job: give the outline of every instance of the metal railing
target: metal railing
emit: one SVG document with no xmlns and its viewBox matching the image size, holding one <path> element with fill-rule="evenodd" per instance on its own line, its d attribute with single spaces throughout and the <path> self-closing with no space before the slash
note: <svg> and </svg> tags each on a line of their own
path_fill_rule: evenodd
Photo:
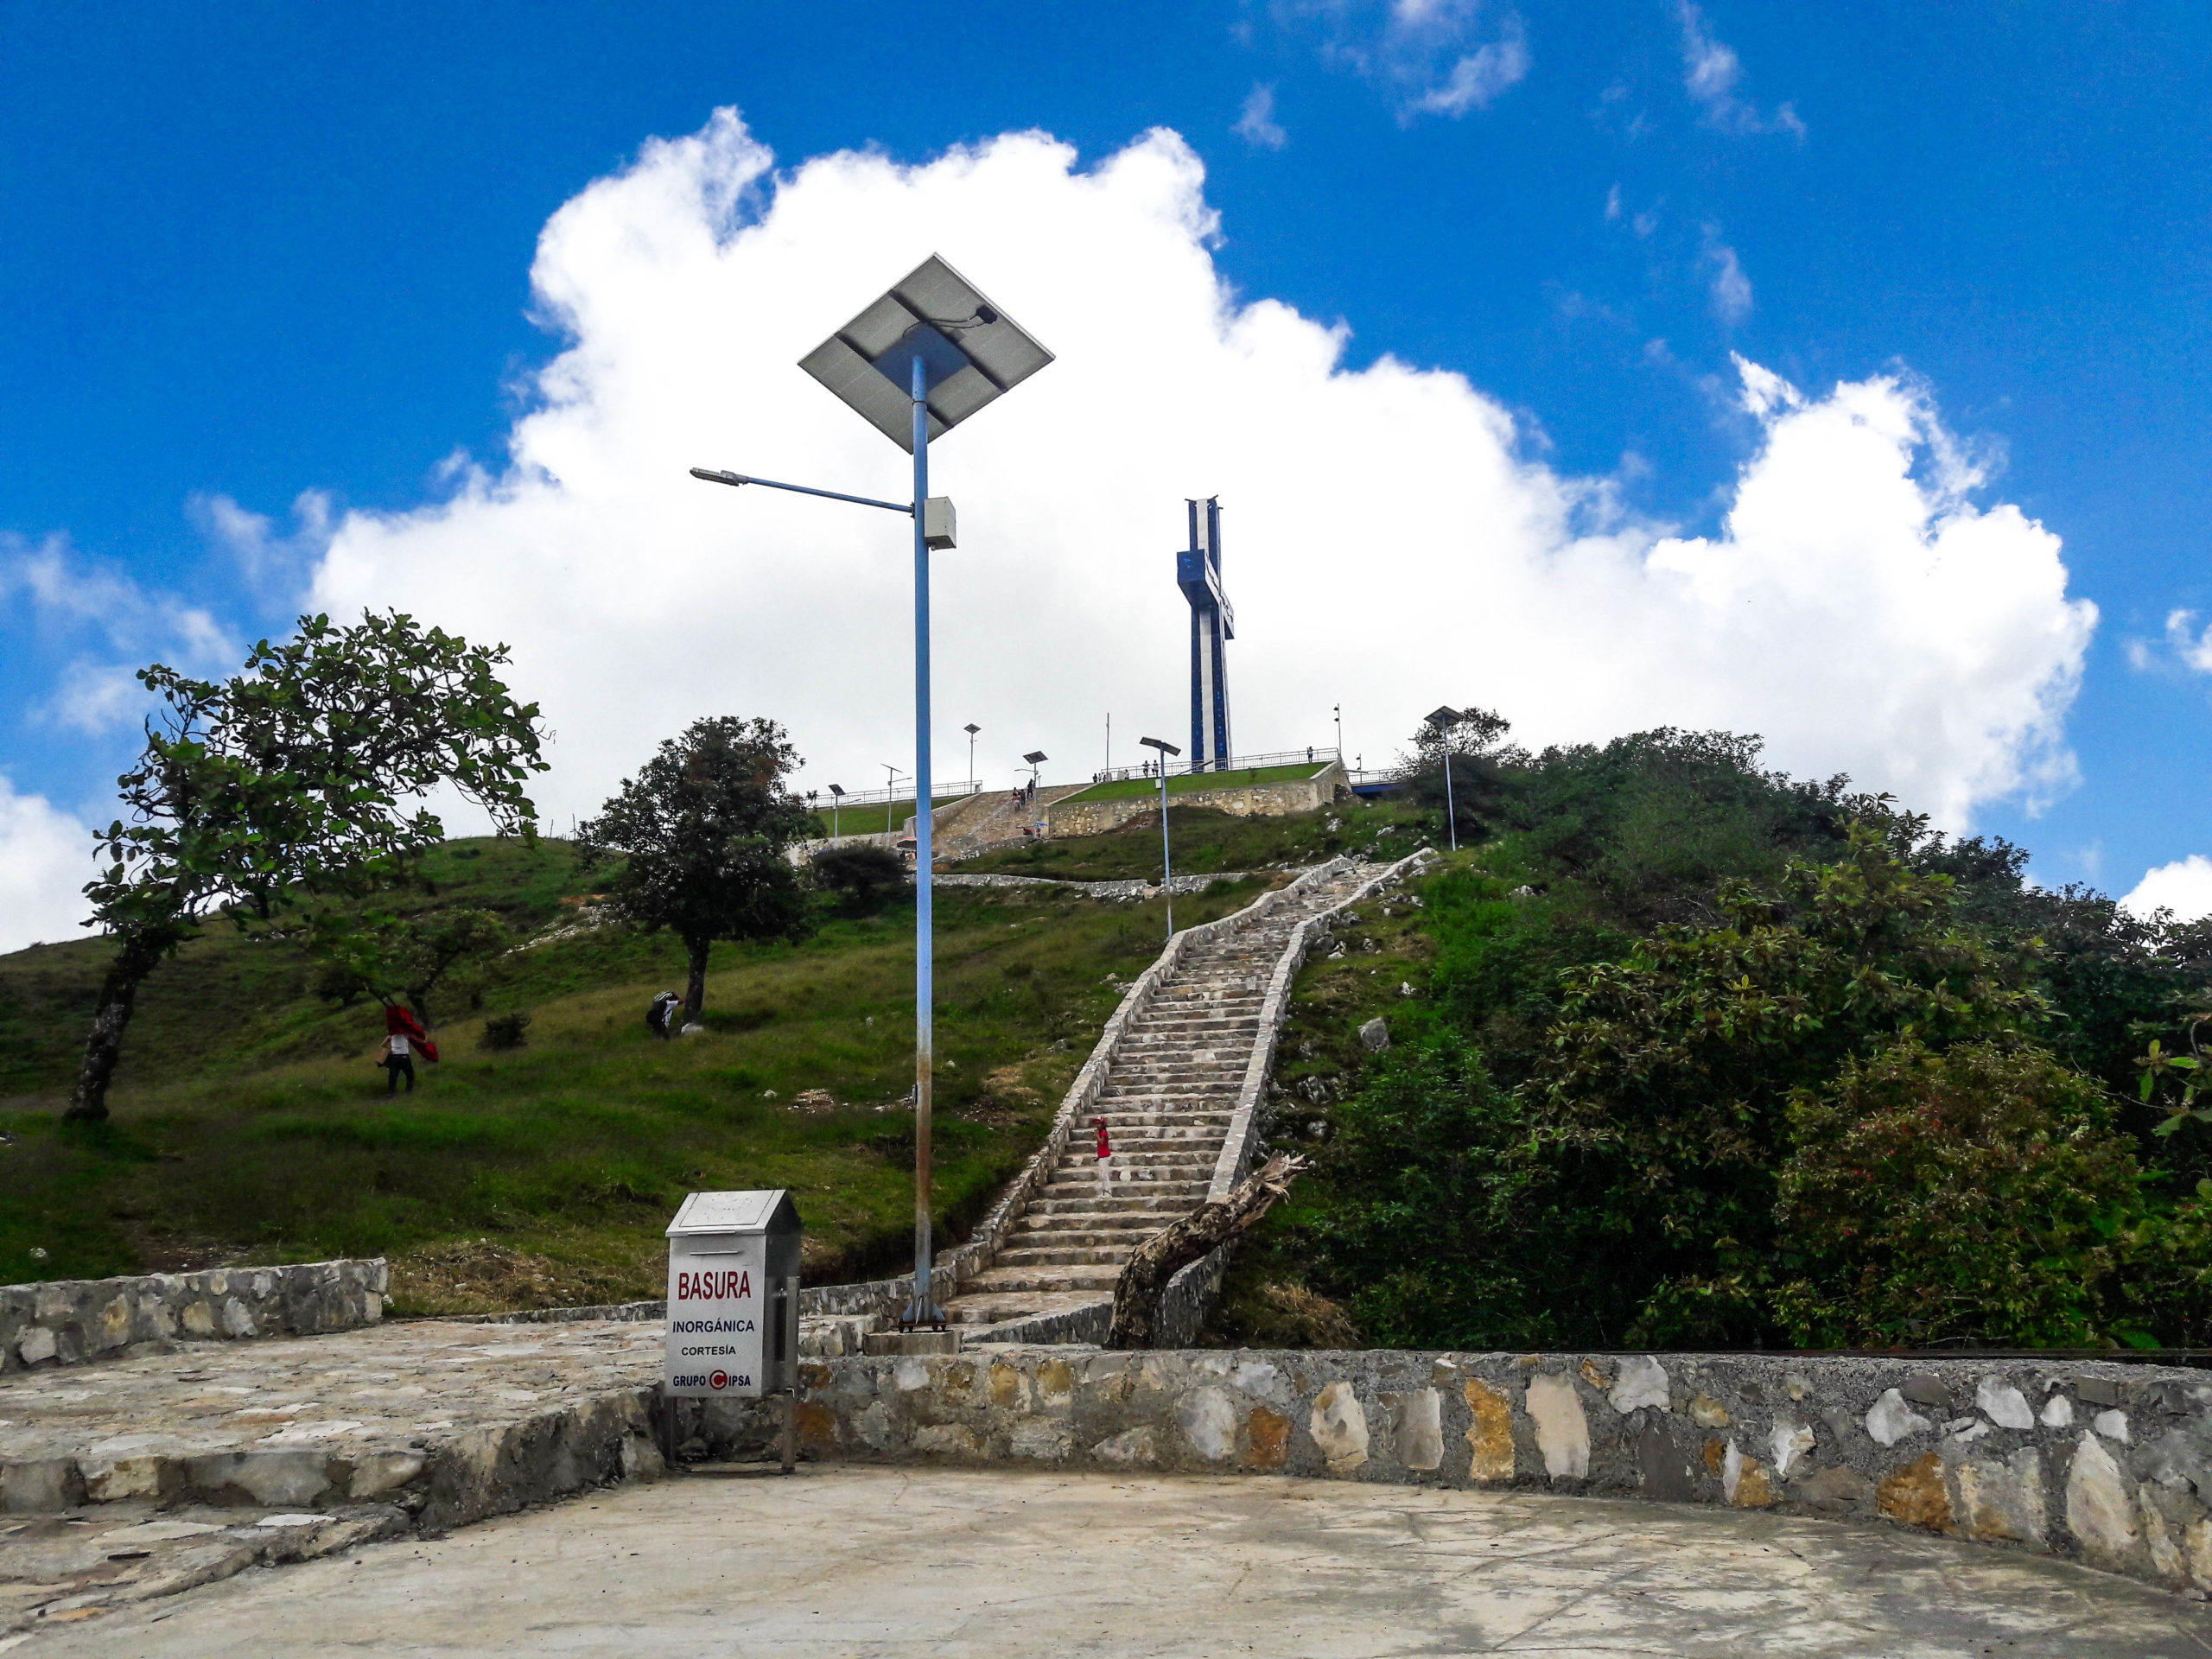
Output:
<svg viewBox="0 0 2212 1659">
<path fill-rule="evenodd" d="M 1342 759 L 1337 747 L 1314 746 L 1301 749 L 1233 756 L 1224 762 L 1207 761 L 1202 764 L 1168 763 L 1166 775 L 1173 778 L 1199 773 L 1226 773 L 1308 763 L 1318 768 Z M 1093 773 L 1092 783 L 1116 782 L 1157 777 L 1160 773 L 1155 765 L 1146 763 L 1136 766 L 1104 769 Z"/>
<path fill-rule="evenodd" d="M 840 810 L 875 804 L 912 804 L 916 798 L 914 788 L 911 787 L 847 791 L 837 803 Z M 933 798 L 938 801 L 963 798 L 982 791 L 981 784 L 974 780 L 956 780 L 938 784 L 933 791 Z M 807 791 L 801 797 L 818 812 L 826 813 L 831 811 L 833 798 L 826 791 Z"/>
</svg>

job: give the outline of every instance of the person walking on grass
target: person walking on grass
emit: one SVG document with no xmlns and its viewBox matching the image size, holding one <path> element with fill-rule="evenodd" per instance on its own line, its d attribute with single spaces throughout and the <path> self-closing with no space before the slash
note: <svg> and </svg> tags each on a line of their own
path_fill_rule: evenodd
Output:
<svg viewBox="0 0 2212 1659">
<path fill-rule="evenodd" d="M 429 1039 L 424 1029 L 409 1011 L 395 1003 L 385 1006 L 386 1036 L 378 1051 L 377 1064 L 387 1070 L 387 1096 L 397 1093 L 400 1077 L 405 1076 L 408 1092 L 412 1093 L 416 1082 L 414 1054 L 419 1050 L 427 1062 L 435 1063 L 439 1059 L 435 1045 Z"/>
<path fill-rule="evenodd" d="M 410 1040 L 403 1032 L 392 1032 L 385 1038 L 380 1063 L 387 1071 L 387 1096 L 397 1093 L 399 1079 L 404 1074 L 408 1092 L 411 1094 L 416 1084 L 416 1075 L 412 1058 Z"/>
</svg>

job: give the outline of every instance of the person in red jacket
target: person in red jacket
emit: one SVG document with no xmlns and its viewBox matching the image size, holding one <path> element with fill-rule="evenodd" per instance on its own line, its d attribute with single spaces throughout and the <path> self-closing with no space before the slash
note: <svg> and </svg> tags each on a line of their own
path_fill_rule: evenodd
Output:
<svg viewBox="0 0 2212 1659">
<path fill-rule="evenodd" d="M 1099 1195 L 1103 1199 L 1110 1199 L 1112 1195 L 1112 1151 L 1109 1135 L 1108 1122 L 1103 1116 L 1096 1116 L 1090 1120 L 1096 1139 L 1096 1165 Z"/>
</svg>

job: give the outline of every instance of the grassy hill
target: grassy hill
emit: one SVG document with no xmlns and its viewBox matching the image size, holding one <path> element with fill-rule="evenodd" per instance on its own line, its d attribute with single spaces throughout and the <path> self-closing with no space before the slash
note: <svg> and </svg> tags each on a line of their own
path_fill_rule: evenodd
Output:
<svg viewBox="0 0 2212 1659">
<path fill-rule="evenodd" d="M 251 941 L 219 925 L 156 972 L 143 989 L 105 1124 L 60 1121 L 109 947 L 92 938 L 0 956 L 0 1281 L 18 1281 L 345 1254 L 391 1254 L 399 1311 L 461 1311 L 654 1296 L 663 1281 L 665 1219 L 690 1188 L 791 1186 L 808 1224 L 808 1276 L 817 1281 L 898 1269 L 912 1239 L 912 904 L 858 919 L 823 910 L 804 944 L 718 946 L 711 963 L 704 1034 L 664 1044 L 644 1027 L 651 996 L 683 980 L 677 942 L 588 924 L 589 886 L 565 843 L 460 841 L 430 860 L 425 905 L 491 908 L 531 944 L 499 961 L 478 1001 L 432 1008 L 444 1063 L 422 1068 L 416 1093 L 391 1099 L 372 1057 L 383 1029 L 373 1001 L 340 1007 L 308 995 L 308 963 L 289 944 Z M 1035 1147 L 1125 982 L 1154 957 L 1165 924 L 1158 904 L 1103 904 L 1059 889 L 954 890 L 938 899 L 936 1198 L 944 1236 L 958 1236 Z M 1338 840 L 1325 819 L 1246 821 L 1177 815 L 1194 868 L 1268 868 L 1309 861 Z M 1157 824 L 1084 842 L 1067 868 L 1141 874 L 1157 849 Z M 1179 925 L 1228 914 L 1265 889 L 1262 877 L 1178 902 Z M 533 1015 L 524 1048 L 497 1052 L 481 1043 L 486 1017 L 518 1008 Z"/>
</svg>

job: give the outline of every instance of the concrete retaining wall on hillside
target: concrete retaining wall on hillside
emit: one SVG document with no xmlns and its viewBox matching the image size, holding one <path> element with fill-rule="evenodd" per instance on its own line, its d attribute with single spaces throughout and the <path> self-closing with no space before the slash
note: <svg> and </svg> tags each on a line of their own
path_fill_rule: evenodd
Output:
<svg viewBox="0 0 2212 1659">
<path fill-rule="evenodd" d="M 2212 1592 L 2212 1379 L 2197 1371 L 2093 1361 L 1954 1360 L 1745 1354 L 1624 1355 L 1185 1351 L 1111 1353 L 1011 1348 L 949 1357 L 835 1360 L 802 1365 L 801 1428 L 810 1455 L 832 1459 L 1286 1475 L 1457 1487 L 1512 1487 L 1876 1518 L 2059 1556 L 2177 1588 Z M 680 1429 L 696 1455 L 743 1455 L 766 1446 L 774 1411 L 719 1401 L 685 1405 Z"/>
<path fill-rule="evenodd" d="M 1313 777 L 1266 784 L 1232 785 L 1206 790 L 1170 791 L 1170 806 L 1210 808 L 1239 816 L 1282 816 L 1315 810 L 1336 799 L 1338 788 L 1350 789 L 1349 776 L 1339 762 L 1319 766 Z M 1047 836 L 1055 838 L 1103 834 L 1159 808 L 1157 792 L 1101 800 L 1084 800 L 1079 796 L 1050 806 L 1046 814 Z"/>
<path fill-rule="evenodd" d="M 0 1372 L 42 1364 L 67 1364 L 124 1354 L 149 1344 L 321 1333 L 353 1328 L 380 1319 L 388 1282 L 386 1262 L 375 1258 L 80 1281 L 53 1281 L 0 1287 Z"/>
</svg>

